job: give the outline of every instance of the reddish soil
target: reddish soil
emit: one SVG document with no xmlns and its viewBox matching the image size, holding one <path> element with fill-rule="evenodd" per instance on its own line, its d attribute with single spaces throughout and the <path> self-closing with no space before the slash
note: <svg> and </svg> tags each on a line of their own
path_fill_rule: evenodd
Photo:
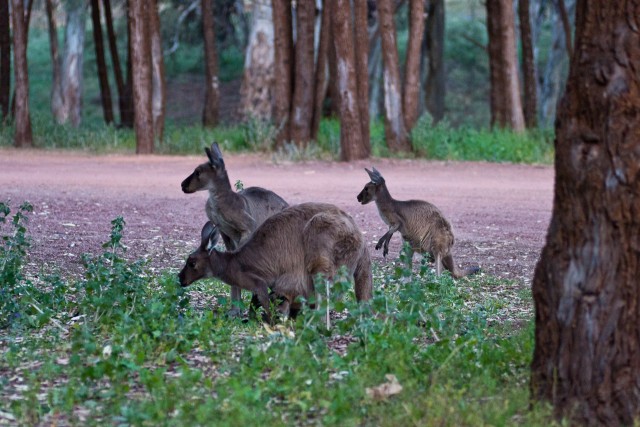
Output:
<svg viewBox="0 0 640 427">
<path fill-rule="evenodd" d="M 374 251 L 375 242 L 386 230 L 374 204 L 363 206 L 356 201 L 356 196 L 369 179 L 362 168 L 375 165 L 385 177 L 391 194 L 398 199 L 421 199 L 430 201 L 439 207 L 452 223 L 456 237 L 454 259 L 462 266 L 478 263 L 485 274 L 514 279 L 522 286 L 528 286 L 545 237 L 552 206 L 553 168 L 549 166 L 383 159 L 351 163 L 312 162 L 275 164 L 268 158 L 255 155 L 226 155 L 226 162 L 232 184 L 239 180 L 246 186 L 262 186 L 273 190 L 292 204 L 307 201 L 322 201 L 334 203 L 353 215 L 368 238 L 373 256 L 378 262 L 391 262 L 396 259 L 401 243 L 399 234 L 392 237 L 388 259 L 383 261 L 381 251 Z M 204 209 L 206 191 L 190 195 L 181 193 L 180 183 L 206 156 L 141 156 L 110 155 L 97 156 L 80 153 L 0 149 L 0 201 L 10 200 L 14 211 L 25 199 L 35 207 L 28 227 L 32 241 L 29 270 L 35 273 L 43 267 L 60 269 L 64 274 L 81 272 L 81 253 L 100 253 L 102 243 L 108 240 L 111 219 L 122 215 L 126 222 L 124 240 L 131 258 L 148 257 L 153 269 L 180 269 L 188 253 L 196 247 L 201 227 L 206 220 Z"/>
</svg>

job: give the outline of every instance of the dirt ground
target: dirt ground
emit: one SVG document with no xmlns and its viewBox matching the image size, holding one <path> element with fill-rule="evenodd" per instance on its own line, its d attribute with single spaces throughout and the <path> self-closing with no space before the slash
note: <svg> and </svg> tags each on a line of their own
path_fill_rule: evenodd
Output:
<svg viewBox="0 0 640 427">
<path fill-rule="evenodd" d="M 393 235 L 387 260 L 383 260 L 381 251 L 374 251 L 375 242 L 387 230 L 373 204 L 361 206 L 355 197 L 369 179 L 362 168 L 374 165 L 385 177 L 392 196 L 398 199 L 421 199 L 430 201 L 441 209 L 453 225 L 456 241 L 453 252 L 455 261 L 460 265 L 479 264 L 485 274 L 514 279 L 521 286 L 528 286 L 545 237 L 552 206 L 553 167 L 547 166 L 385 159 L 375 159 L 347 164 L 318 161 L 299 163 L 274 163 L 270 158 L 256 155 L 226 155 L 225 160 L 232 184 L 241 179 L 245 187 L 262 186 L 273 190 L 292 204 L 308 201 L 322 201 L 334 203 L 352 215 L 368 238 L 374 259 L 380 262 L 391 262 L 396 259 L 401 243 L 400 235 Z M 180 184 L 206 156 L 145 156 L 103 155 L 97 156 L 80 153 L 0 149 L 0 201 L 10 200 L 13 211 L 25 200 L 33 204 L 34 210 L 28 227 L 32 241 L 28 268 L 34 275 L 42 270 L 58 269 L 64 274 L 81 272 L 81 253 L 100 254 L 102 243 L 108 240 L 111 220 L 118 216 L 125 217 L 124 241 L 130 258 L 149 257 L 151 269 L 180 270 L 188 253 L 197 246 L 200 230 L 206 219 L 204 208 L 206 191 L 188 195 L 181 192 Z"/>
</svg>

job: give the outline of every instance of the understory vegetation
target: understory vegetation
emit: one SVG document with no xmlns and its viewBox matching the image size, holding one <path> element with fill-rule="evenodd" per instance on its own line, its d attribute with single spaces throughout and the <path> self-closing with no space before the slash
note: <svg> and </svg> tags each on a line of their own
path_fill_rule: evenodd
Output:
<svg viewBox="0 0 640 427">
<path fill-rule="evenodd" d="M 116 218 L 99 255 L 84 255 L 82 277 L 65 277 L 62 272 L 24 272 L 29 253 L 28 220 L 32 207 L 26 202 L 13 214 L 7 204 L 0 203 L 0 385 L 0 424 L 155 425 L 283 425 L 505 425 L 512 424 L 543 425 L 552 424 L 549 407 L 530 407 L 528 385 L 533 342 L 532 300 L 529 290 L 516 283 L 480 274 L 470 279 L 452 280 L 448 274 L 437 278 L 425 259 L 410 271 L 402 254 L 397 261 L 374 266 L 374 298 L 369 304 L 355 305 L 350 283 L 338 279 L 331 289 L 332 329 L 326 331 L 318 311 L 306 309 L 294 320 L 284 320 L 271 327 L 253 319 L 226 318 L 228 286 L 215 281 L 204 281 L 185 290 L 178 285 L 175 270 L 152 274 L 141 260 L 128 260 L 123 240 L 124 219 Z"/>
</svg>

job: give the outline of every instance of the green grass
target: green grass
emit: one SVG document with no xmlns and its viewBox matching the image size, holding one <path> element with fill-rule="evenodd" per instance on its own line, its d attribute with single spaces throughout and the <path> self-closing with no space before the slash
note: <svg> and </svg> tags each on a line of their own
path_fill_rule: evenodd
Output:
<svg viewBox="0 0 640 427">
<path fill-rule="evenodd" d="M 350 284 L 340 279 L 332 289 L 331 307 L 342 314 L 329 332 L 323 328 L 319 313 L 306 309 L 299 318 L 269 328 L 257 322 L 226 318 L 228 287 L 216 281 L 204 281 L 185 290 L 178 286 L 174 271 L 151 275 L 141 261 L 127 259 L 122 237 L 124 219 L 115 219 L 101 255 L 83 257 L 85 272 L 80 279 L 42 274 L 32 277 L 22 271 L 29 245 L 25 234 L 30 211 L 27 204 L 12 217 L 6 204 L 0 205 L 0 268 L 4 286 L 0 295 L 3 317 L 0 327 L 0 418 L 13 424 L 150 425 L 280 425 L 284 424 L 345 425 L 545 425 L 552 422 L 548 407 L 529 408 L 528 381 L 533 344 L 532 295 L 516 283 L 483 275 L 455 281 L 447 275 L 437 278 L 424 260 L 411 271 L 402 267 L 403 261 L 374 266 L 374 299 L 367 305 L 354 304 Z M 386 374 L 395 375 L 403 391 L 377 400 L 369 396 L 366 390 L 386 382 Z"/>
</svg>

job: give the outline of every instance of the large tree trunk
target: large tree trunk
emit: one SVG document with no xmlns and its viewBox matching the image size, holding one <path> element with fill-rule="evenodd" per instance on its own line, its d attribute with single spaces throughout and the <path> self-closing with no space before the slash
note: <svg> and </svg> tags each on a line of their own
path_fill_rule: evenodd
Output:
<svg viewBox="0 0 640 427">
<path fill-rule="evenodd" d="M 419 112 L 420 76 L 421 48 L 425 25 L 425 13 L 424 0 L 410 0 L 409 21 L 409 37 L 406 55 L 405 74 L 403 98 L 403 109 L 406 129 L 410 132 L 418 118 Z"/>
<path fill-rule="evenodd" d="M 154 152 L 154 135 L 152 105 L 152 80 L 151 49 L 149 15 L 150 0 L 130 0 L 128 13 L 129 17 L 130 49 L 132 77 L 132 83 L 134 114 L 134 126 L 136 137 L 136 154 L 149 154 Z"/>
<path fill-rule="evenodd" d="M 341 160 L 349 161 L 368 157 L 369 150 L 367 146 L 369 142 L 362 139 L 362 122 L 361 122 L 359 101 L 357 97 L 358 93 L 356 70 L 355 38 L 350 0 L 336 0 L 332 5 L 332 30 L 337 67 L 336 79 L 340 105 L 339 110 L 341 129 Z"/>
<path fill-rule="evenodd" d="M 26 46 L 27 42 L 26 31 L 26 24 L 24 18 L 24 9 L 22 0 L 12 0 L 12 15 L 14 54 L 15 104 L 15 128 L 14 143 L 16 147 L 32 147 L 32 132 L 29 107 L 29 88 L 27 58 Z"/>
<path fill-rule="evenodd" d="M 530 7 L 529 0 L 518 0 L 518 12 L 520 24 L 520 31 L 522 50 L 522 63 L 524 90 L 524 117 L 527 128 L 535 128 L 537 125 L 537 96 L 536 71 L 530 16 Z"/>
<path fill-rule="evenodd" d="M 149 0 L 149 15 L 148 19 L 150 43 L 151 57 L 152 85 L 152 115 L 154 139 L 162 143 L 165 121 L 165 108 L 166 104 L 165 97 L 165 81 L 160 21 L 158 9 L 157 0 Z"/>
<path fill-rule="evenodd" d="M 201 0 L 203 36 L 204 40 L 205 72 L 205 99 L 202 120 L 203 126 L 208 127 L 214 127 L 218 124 L 219 114 L 219 89 L 218 66 L 218 58 L 216 46 L 215 27 L 213 0 Z"/>
<path fill-rule="evenodd" d="M 396 40 L 396 32 L 393 13 L 393 2 L 389 0 L 377 0 L 378 16 L 381 36 L 383 63 L 385 134 L 389 149 L 393 152 L 411 151 L 411 147 L 404 122 L 402 103 L 402 87 L 400 77 L 398 54 Z"/>
<path fill-rule="evenodd" d="M 328 62 L 329 48 L 331 35 L 330 31 L 331 27 L 331 8 L 329 3 L 323 5 L 321 20 L 321 26 L 319 36 L 315 74 L 313 115 L 311 129 L 311 139 L 316 141 L 320 123 L 323 113 L 323 105 L 327 94 L 329 79 L 329 69 Z"/>
<path fill-rule="evenodd" d="M 358 102 L 358 106 L 360 110 L 360 118 L 362 133 L 362 139 L 366 153 L 367 158 L 370 154 L 370 122 L 368 101 L 369 91 L 368 68 L 369 42 L 368 19 L 368 9 L 366 1 L 361 0 L 353 2 L 353 8 L 355 32 L 355 63 L 357 84 Z"/>
<path fill-rule="evenodd" d="M 11 76 L 11 47 L 10 24 L 10 19 L 9 0 L 0 0 L 0 109 L 3 120 L 7 118 L 10 112 Z"/>
<path fill-rule="evenodd" d="M 82 108 L 83 74 L 83 63 L 86 11 L 87 4 L 82 0 L 70 0 L 67 4 L 67 19 L 65 33 L 65 43 L 61 68 L 60 82 L 52 98 L 52 111 L 57 124 L 63 124 L 69 122 L 76 127 L 80 125 Z"/>
<path fill-rule="evenodd" d="M 296 12 L 296 28 L 295 61 L 294 89 L 290 116 L 291 128 L 291 141 L 300 144 L 305 144 L 310 140 L 313 109 L 314 57 L 314 33 L 315 11 L 315 1 L 311 0 L 297 1 Z"/>
<path fill-rule="evenodd" d="M 291 102 L 293 83 L 293 49 L 292 26 L 292 14 L 290 1 L 286 0 L 272 0 L 274 36 L 274 54 L 275 58 L 274 69 L 274 75 L 278 76 L 274 82 L 273 97 L 274 95 L 273 108 L 273 113 L 274 121 L 278 129 L 278 133 L 276 139 L 276 143 L 279 147 L 285 142 L 290 141 L 290 126 L 289 115 L 291 107 Z"/>
<path fill-rule="evenodd" d="M 244 72 L 241 90 L 241 112 L 246 119 L 254 118 L 265 121 L 270 120 L 272 115 L 272 87 L 274 79 L 274 27 L 272 17 L 271 0 L 254 0 L 252 7 L 252 17 L 251 32 L 249 36 L 249 42 L 246 50 Z"/>
<path fill-rule="evenodd" d="M 508 127 L 519 132 L 525 129 L 524 117 L 522 107 L 517 60 L 517 54 L 515 38 L 515 17 L 511 0 L 486 0 L 487 12 L 487 24 L 489 39 L 489 52 L 491 83 L 492 126 L 496 124 L 503 127 Z"/>
<path fill-rule="evenodd" d="M 640 73 L 640 36 L 637 19 L 640 14 L 640 5 L 637 1 L 623 0 L 614 5 L 608 0 L 580 0 L 577 7 L 575 53 L 571 58 L 569 78 L 556 122 L 556 176 L 553 214 L 546 243 L 535 271 L 533 285 L 536 319 L 535 348 L 532 366 L 531 389 L 534 398 L 552 402 L 558 415 L 569 416 L 576 425 L 634 425 L 640 418 L 640 142 Z"/>
<path fill-rule="evenodd" d="M 115 31 L 114 31 L 112 10 L 110 0 L 102 0 L 104 5 L 105 17 L 110 53 L 112 61 L 113 69 L 118 95 L 118 102 L 120 113 L 120 122 L 122 126 L 128 127 L 132 127 L 133 123 L 133 115 L 132 100 L 130 95 L 130 91 L 127 91 L 120 63 L 119 55 L 117 47 Z"/>
<path fill-rule="evenodd" d="M 425 101 L 426 107 L 434 122 L 438 122 L 444 117 L 445 107 L 446 82 L 445 73 L 444 54 L 445 32 L 445 4 L 444 0 L 430 0 L 427 14 L 426 31 L 426 39 L 423 45 L 426 49 L 426 55 L 428 59 L 427 67 L 427 75 L 425 85 Z"/>
<path fill-rule="evenodd" d="M 108 79 L 104 48 L 101 22 L 99 0 L 91 0 L 91 10 L 93 31 L 93 35 L 96 53 L 96 58 L 101 100 L 105 122 L 109 124 L 113 122 L 113 111 L 111 95 Z"/>
</svg>

